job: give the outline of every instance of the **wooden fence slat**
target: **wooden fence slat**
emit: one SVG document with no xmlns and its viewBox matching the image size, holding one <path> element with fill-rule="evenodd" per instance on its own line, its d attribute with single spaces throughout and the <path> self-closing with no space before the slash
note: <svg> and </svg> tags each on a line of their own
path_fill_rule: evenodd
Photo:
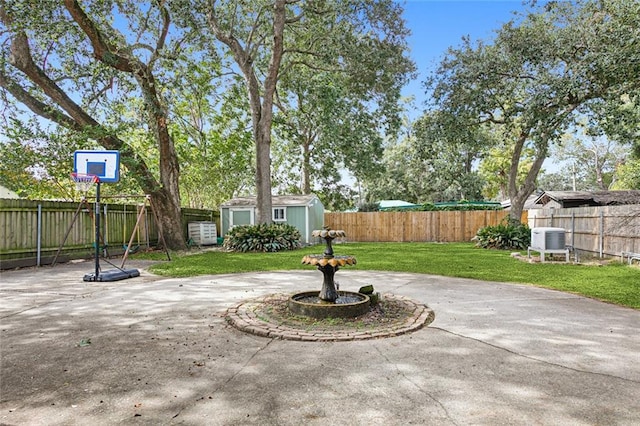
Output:
<svg viewBox="0 0 640 426">
<path fill-rule="evenodd" d="M 71 230 L 63 248 L 63 253 L 75 257 L 92 256 L 95 236 L 95 223 L 92 217 L 95 205 L 91 202 L 82 208 L 74 223 L 74 216 L 79 204 L 74 202 L 61 202 L 15 199 L 0 199 L 0 260 L 3 265 L 22 259 L 35 259 L 37 254 L 37 243 L 38 205 L 41 205 L 41 254 L 53 257 L 63 241 L 67 231 L 71 226 Z M 128 243 L 138 215 L 138 205 L 102 204 L 101 215 L 102 229 L 107 242 L 110 254 L 119 254 L 124 251 L 124 245 Z M 188 221 L 219 221 L 219 212 L 209 210 L 183 209 L 183 218 L 186 240 Z M 152 243 L 157 242 L 157 230 L 152 215 L 147 215 L 142 221 L 140 237 L 133 240 L 146 242 L 147 234 Z M 103 210 L 106 205 L 106 217 Z"/>
<path fill-rule="evenodd" d="M 529 211 L 529 227 L 542 227 L 547 226 L 564 228 L 567 233 L 566 238 L 567 244 L 572 244 L 577 251 L 587 252 L 599 255 L 601 249 L 603 255 L 614 256 L 620 256 L 621 252 L 633 252 L 638 253 L 640 249 L 640 205 L 626 205 L 622 206 L 585 207 L 566 209 L 542 209 Z"/>
<path fill-rule="evenodd" d="M 348 240 L 363 242 L 387 242 L 392 241 L 399 242 L 406 241 L 427 242 L 431 241 L 446 242 L 453 242 L 470 241 L 480 227 L 499 224 L 509 213 L 502 211 L 491 212 L 483 211 L 428 211 L 426 212 L 329 212 L 325 213 L 325 224 L 334 229 L 340 229 L 346 232 Z"/>
</svg>

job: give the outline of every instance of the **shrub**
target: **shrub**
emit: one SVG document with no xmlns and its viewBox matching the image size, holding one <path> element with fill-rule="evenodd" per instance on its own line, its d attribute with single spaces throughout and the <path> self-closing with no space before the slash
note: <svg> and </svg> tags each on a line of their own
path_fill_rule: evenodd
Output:
<svg viewBox="0 0 640 426">
<path fill-rule="evenodd" d="M 462 200 L 462 201 L 442 203 L 425 203 L 412 207 L 402 207 L 385 209 L 384 211 L 391 211 L 395 212 L 400 211 L 475 211 L 482 210 L 480 211 L 493 210 L 502 210 L 503 208 L 500 203 L 485 202 L 479 202 Z"/>
<path fill-rule="evenodd" d="M 275 252 L 287 250 L 292 250 L 300 247 L 301 234 L 294 226 L 286 224 L 260 224 L 256 225 L 248 225 L 236 226 L 229 230 L 224 240 L 223 247 L 228 250 L 233 251 L 247 252 L 251 251 L 260 252 Z"/>
<path fill-rule="evenodd" d="M 530 244 L 531 235 L 529 225 L 518 223 L 506 223 L 498 225 L 480 228 L 474 238 L 476 245 L 483 248 L 504 249 L 514 249 L 525 250 Z"/>
<path fill-rule="evenodd" d="M 379 211 L 379 203 L 375 202 L 362 202 L 358 207 L 358 212 L 374 212 Z"/>
</svg>

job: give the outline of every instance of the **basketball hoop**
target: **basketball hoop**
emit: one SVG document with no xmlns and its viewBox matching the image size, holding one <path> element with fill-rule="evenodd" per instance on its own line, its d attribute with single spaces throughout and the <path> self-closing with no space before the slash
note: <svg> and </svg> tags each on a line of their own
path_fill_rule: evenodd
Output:
<svg viewBox="0 0 640 426">
<path fill-rule="evenodd" d="M 70 173 L 71 178 L 75 182 L 77 191 L 84 193 L 88 192 L 92 185 L 99 182 L 98 176 L 92 174 L 78 173 Z"/>
</svg>

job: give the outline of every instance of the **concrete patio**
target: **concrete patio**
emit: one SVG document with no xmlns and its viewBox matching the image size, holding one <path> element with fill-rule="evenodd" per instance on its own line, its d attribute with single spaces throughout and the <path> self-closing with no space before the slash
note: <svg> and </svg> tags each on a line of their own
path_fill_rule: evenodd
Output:
<svg viewBox="0 0 640 426">
<path fill-rule="evenodd" d="M 640 425 L 640 312 L 574 295 L 528 286 L 423 275 L 353 270 L 341 271 L 341 289 L 355 289 L 373 283 L 377 291 L 393 293 L 427 305 L 435 311 L 435 320 L 428 327 L 396 337 L 348 342 L 300 342 L 267 338 L 241 332 L 225 322 L 225 311 L 247 299 L 267 294 L 317 289 L 322 278 L 317 271 L 291 271 L 168 279 L 148 274 L 145 262 L 132 262 L 128 267 L 140 268 L 142 276 L 118 282 L 82 282 L 83 274 L 93 271 L 91 262 L 1 272 L 1 328 L 0 425 L 161 425 L 172 424 L 195 425 L 396 425 L 419 424 L 442 425 Z"/>
</svg>

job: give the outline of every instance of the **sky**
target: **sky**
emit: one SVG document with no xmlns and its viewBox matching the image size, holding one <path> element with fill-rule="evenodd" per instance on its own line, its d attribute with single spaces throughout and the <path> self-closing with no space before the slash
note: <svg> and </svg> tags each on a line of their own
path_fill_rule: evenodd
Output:
<svg viewBox="0 0 640 426">
<path fill-rule="evenodd" d="M 424 90 L 421 86 L 422 82 L 436 67 L 449 47 L 460 47 L 463 36 L 469 36 L 472 42 L 481 39 L 487 41 L 493 39 L 496 30 L 504 24 L 515 17 L 514 11 L 522 12 L 528 9 L 521 0 L 407 0 L 404 4 L 405 11 L 404 16 L 412 33 L 409 42 L 411 50 L 410 55 L 417 65 L 418 78 L 405 87 L 403 96 L 414 95 L 416 100 L 416 109 L 415 114 L 409 114 L 414 118 L 422 112 L 425 99 Z"/>
</svg>

